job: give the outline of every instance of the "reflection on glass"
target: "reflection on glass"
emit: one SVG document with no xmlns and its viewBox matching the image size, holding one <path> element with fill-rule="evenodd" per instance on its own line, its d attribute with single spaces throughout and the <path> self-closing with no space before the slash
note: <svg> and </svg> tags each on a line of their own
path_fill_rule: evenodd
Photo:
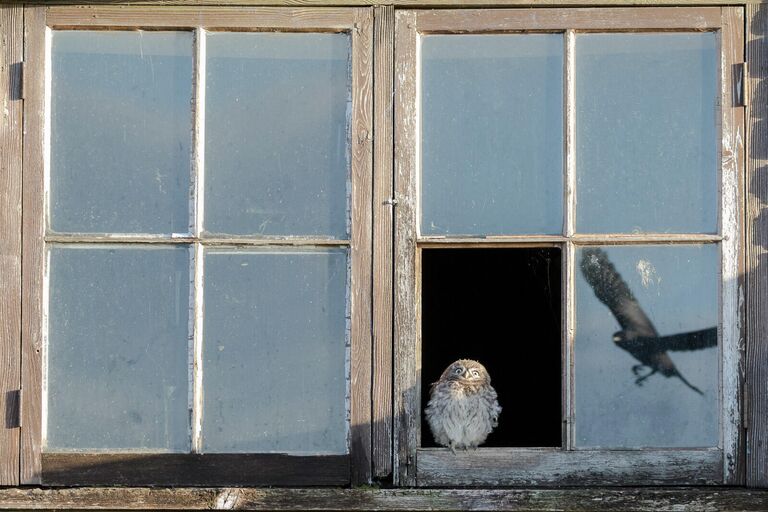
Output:
<svg viewBox="0 0 768 512">
<path fill-rule="evenodd" d="M 272 252 L 257 250 L 216 249 L 207 252 L 205 259 L 205 312 L 203 366 L 204 405 L 203 422 L 203 450 L 208 452 L 346 453 L 346 448 L 346 303 L 347 261 L 346 250 L 327 250 Z"/>
<path fill-rule="evenodd" d="M 563 174 L 563 44 L 561 34 L 517 35 L 430 35 L 421 38 L 421 109 L 422 113 L 421 230 L 422 234 L 503 234 L 560 233 L 562 228 Z"/>
<path fill-rule="evenodd" d="M 189 212 L 192 67 L 192 37 L 188 32 L 130 32 L 54 31 L 52 46 L 51 159 L 51 227 L 56 232 L 168 233 L 189 231 Z"/>
<path fill-rule="evenodd" d="M 348 119 L 350 104 L 350 38 L 345 34 L 249 33 L 216 33 L 207 35 L 205 230 L 212 233 L 281 235 L 320 235 L 343 238 L 347 236 L 347 184 L 349 173 Z"/>
<path fill-rule="evenodd" d="M 189 291 L 189 251 L 187 247 L 157 248 L 78 246 L 54 246 L 50 251 L 50 289 L 48 338 L 47 451 L 107 451 L 137 449 L 148 451 L 189 451 L 187 366 Z"/>
<path fill-rule="evenodd" d="M 575 368 L 576 376 L 576 445 L 584 447 L 717 447 L 719 433 L 718 398 L 718 247 L 714 245 L 696 246 L 638 246 L 581 248 L 576 252 L 576 308 Z"/>
<path fill-rule="evenodd" d="M 576 129 L 577 229 L 581 232 L 716 232 L 718 203 L 717 157 L 718 153 L 717 116 L 718 55 L 716 33 L 582 34 L 576 37 Z"/>
</svg>

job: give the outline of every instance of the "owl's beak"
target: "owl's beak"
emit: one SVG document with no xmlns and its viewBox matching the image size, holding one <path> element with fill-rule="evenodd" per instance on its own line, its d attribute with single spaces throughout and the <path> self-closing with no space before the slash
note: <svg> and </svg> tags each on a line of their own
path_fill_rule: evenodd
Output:
<svg viewBox="0 0 768 512">
<path fill-rule="evenodd" d="M 465 378 L 468 379 L 470 378 L 470 374 L 469 370 L 465 370 L 462 375 L 464 379 Z"/>
</svg>

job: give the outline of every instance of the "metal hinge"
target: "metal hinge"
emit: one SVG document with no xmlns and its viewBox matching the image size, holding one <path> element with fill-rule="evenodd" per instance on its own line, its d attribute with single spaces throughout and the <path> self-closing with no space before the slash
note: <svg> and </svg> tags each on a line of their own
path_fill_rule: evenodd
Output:
<svg viewBox="0 0 768 512">
<path fill-rule="evenodd" d="M 22 389 L 8 391 L 6 397 L 6 428 L 21 428 L 22 424 Z"/>
<path fill-rule="evenodd" d="M 743 107 L 747 106 L 747 81 L 748 77 L 747 62 L 736 64 L 734 80 L 735 96 L 735 105 L 739 107 Z"/>
</svg>

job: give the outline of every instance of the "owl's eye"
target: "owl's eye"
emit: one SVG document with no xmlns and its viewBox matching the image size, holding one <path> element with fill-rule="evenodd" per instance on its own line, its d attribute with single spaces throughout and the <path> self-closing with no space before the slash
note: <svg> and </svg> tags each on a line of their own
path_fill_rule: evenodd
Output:
<svg viewBox="0 0 768 512">
<path fill-rule="evenodd" d="M 458 375 L 463 373 L 463 368 L 459 367 L 457 367 L 456 369 L 455 367 L 454 373 Z"/>
<path fill-rule="evenodd" d="M 471 375 L 474 377 L 479 377 L 479 371 L 477 369 L 473 369 L 472 371 L 471 369 Z"/>
</svg>

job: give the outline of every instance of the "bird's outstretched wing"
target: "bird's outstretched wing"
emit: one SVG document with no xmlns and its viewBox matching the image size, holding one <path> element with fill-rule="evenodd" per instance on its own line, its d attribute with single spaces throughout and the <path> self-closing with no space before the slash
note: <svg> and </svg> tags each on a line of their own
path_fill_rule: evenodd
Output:
<svg viewBox="0 0 768 512">
<path fill-rule="evenodd" d="M 718 340 L 717 326 L 705 329 L 692 331 L 661 337 L 659 341 L 665 350 L 674 351 L 690 351 L 703 349 L 717 346 Z"/>
<path fill-rule="evenodd" d="M 607 306 L 624 331 L 640 337 L 658 337 L 658 333 L 653 324 L 644 311 L 626 283 L 616 269 L 605 252 L 599 248 L 588 248 L 583 250 L 581 262 L 582 273 L 598 299 Z"/>
</svg>

